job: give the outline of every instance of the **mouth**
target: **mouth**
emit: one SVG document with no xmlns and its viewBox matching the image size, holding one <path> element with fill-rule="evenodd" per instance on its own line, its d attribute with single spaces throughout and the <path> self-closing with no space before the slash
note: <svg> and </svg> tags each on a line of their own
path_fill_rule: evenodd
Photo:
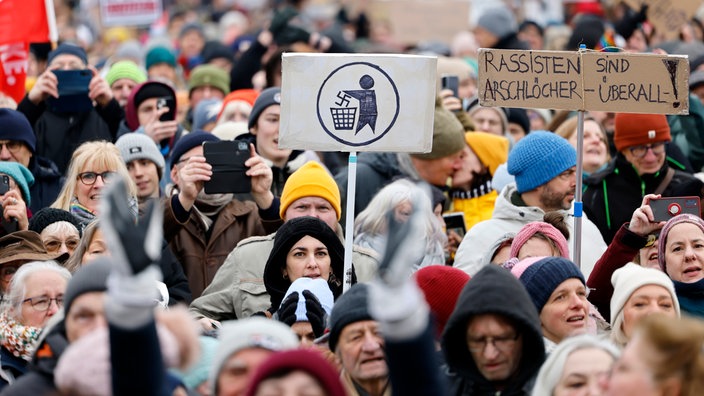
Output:
<svg viewBox="0 0 704 396">
<path fill-rule="evenodd" d="M 385 363 L 385 359 L 383 357 L 379 356 L 380 357 L 376 357 L 365 359 L 364 359 L 359 363 L 362 365 L 370 364 L 374 364 Z"/>
<path fill-rule="evenodd" d="M 581 327 L 585 325 L 586 321 L 586 316 L 584 315 L 574 315 L 567 318 L 566 322 L 573 326 L 577 327 Z"/>
<path fill-rule="evenodd" d="M 305 274 L 303 277 L 307 278 L 316 279 L 321 277 L 322 276 L 318 273 L 313 273 L 309 274 Z"/>
<path fill-rule="evenodd" d="M 700 275 L 702 270 L 700 267 L 695 266 L 691 266 L 684 269 L 683 273 L 686 278 L 691 278 L 696 277 Z"/>
</svg>

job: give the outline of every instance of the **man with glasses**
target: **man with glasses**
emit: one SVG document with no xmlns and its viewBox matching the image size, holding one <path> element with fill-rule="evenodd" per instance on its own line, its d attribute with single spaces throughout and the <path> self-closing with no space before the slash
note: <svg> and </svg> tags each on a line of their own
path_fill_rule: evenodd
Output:
<svg viewBox="0 0 704 396">
<path fill-rule="evenodd" d="M 120 121 L 124 118 L 124 112 L 116 100 L 107 82 L 89 62 L 84 48 L 64 42 L 48 54 L 48 68 L 38 76 L 35 84 L 18 105 L 17 110 L 25 115 L 33 127 L 36 138 L 36 154 L 50 159 L 55 163 L 62 174 L 66 171 L 73 152 L 83 142 L 97 140 L 103 140 L 111 142 L 115 140 Z M 59 72 L 80 71 L 89 76 L 89 80 L 82 79 L 82 75 L 61 76 L 62 81 L 85 93 L 68 97 L 60 97 Z M 92 104 L 87 110 L 75 104 L 83 100 L 89 100 Z"/>
<path fill-rule="evenodd" d="M 29 188 L 31 199 L 30 209 L 33 214 L 50 205 L 57 197 L 63 184 L 62 176 L 55 164 L 47 158 L 36 155 L 36 136 L 27 118 L 21 113 L 15 110 L 3 108 L 0 112 L 0 161 L 18 163 L 29 169 L 34 177 L 34 183 Z"/>
<path fill-rule="evenodd" d="M 660 194 L 664 197 L 687 196 L 702 196 L 704 183 L 692 175 L 676 169 L 670 165 L 666 152 L 667 146 L 671 140 L 670 128 L 665 115 L 620 113 L 615 116 L 614 143 L 618 151 L 615 158 L 604 171 L 594 174 L 586 180 L 583 200 L 586 213 L 599 229 L 605 241 L 610 243 L 621 225 L 628 222 L 633 211 L 641 205 L 643 196 L 647 194 Z"/>
<path fill-rule="evenodd" d="M 452 395 L 487 395 L 492 394 L 529 395 L 535 378 L 545 358 L 544 347 L 539 316 L 526 290 L 510 272 L 496 266 L 487 266 L 474 276 L 465 286 L 457 301 L 455 309 L 449 319 L 442 338 L 442 349 L 446 360 L 448 377 Z"/>
</svg>

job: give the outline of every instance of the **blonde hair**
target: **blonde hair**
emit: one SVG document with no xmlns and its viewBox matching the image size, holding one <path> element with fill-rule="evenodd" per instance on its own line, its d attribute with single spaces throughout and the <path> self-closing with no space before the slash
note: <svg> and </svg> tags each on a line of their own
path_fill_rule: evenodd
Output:
<svg viewBox="0 0 704 396">
<path fill-rule="evenodd" d="M 704 385 L 704 323 L 692 318 L 683 318 L 677 320 L 661 315 L 650 315 L 642 320 L 637 331 L 636 335 L 640 337 L 649 352 L 641 355 L 651 369 L 655 382 L 659 384 L 669 379 L 675 378 L 681 384 L 680 396 L 693 396 L 700 395 Z"/>
<path fill-rule="evenodd" d="M 81 144 L 73 153 L 68 169 L 65 183 L 58 197 L 51 207 L 69 211 L 72 199 L 76 196 L 75 192 L 78 181 L 79 175 L 84 169 L 88 165 L 114 171 L 127 182 L 129 195 L 136 198 L 137 192 L 136 186 L 131 178 L 118 148 L 112 143 L 105 141 L 92 141 Z"/>
</svg>

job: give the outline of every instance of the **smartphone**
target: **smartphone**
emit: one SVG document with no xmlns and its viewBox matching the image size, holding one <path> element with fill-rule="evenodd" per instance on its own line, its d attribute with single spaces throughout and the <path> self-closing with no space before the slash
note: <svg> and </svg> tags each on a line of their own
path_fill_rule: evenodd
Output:
<svg viewBox="0 0 704 396">
<path fill-rule="evenodd" d="M 159 119 L 161 121 L 172 121 L 176 119 L 176 113 L 175 102 L 173 98 L 169 97 L 161 97 L 157 98 L 156 107 L 157 109 L 161 109 L 165 107 L 169 109 L 166 113 L 162 114 Z"/>
<path fill-rule="evenodd" d="M 6 194 L 10 189 L 9 175 L 0 175 L 0 196 Z"/>
<path fill-rule="evenodd" d="M 80 70 L 53 70 L 52 72 L 56 75 L 58 82 L 58 98 L 50 97 L 47 100 L 47 105 L 53 112 L 60 113 L 81 113 L 90 111 L 93 107 L 92 101 L 89 97 L 89 84 L 93 77 L 92 71 L 88 69 Z"/>
<path fill-rule="evenodd" d="M 464 212 L 451 212 L 442 215 L 445 222 L 446 228 L 446 232 L 453 231 L 463 238 L 466 233 L 466 225 L 464 216 Z"/>
<path fill-rule="evenodd" d="M 701 216 L 700 205 L 700 198 L 696 196 L 685 196 L 683 197 L 663 197 L 659 199 L 653 199 L 649 200 L 648 204 L 652 209 L 654 217 L 654 221 L 658 222 L 663 221 L 667 221 L 675 216 L 686 213 L 698 216 Z"/>
<path fill-rule="evenodd" d="M 204 189 L 207 194 L 222 193 L 247 193 L 251 192 L 251 178 L 245 174 L 247 167 L 243 164 L 250 156 L 249 144 L 244 141 L 222 141 L 218 142 L 203 142 L 204 156 L 206 160 L 212 167 L 212 175 L 210 180 L 204 183 Z"/>
<path fill-rule="evenodd" d="M 441 85 L 443 89 L 450 89 L 453 93 L 453 97 L 459 97 L 458 91 L 459 87 L 459 77 L 456 75 L 443 75 L 441 78 Z"/>
</svg>

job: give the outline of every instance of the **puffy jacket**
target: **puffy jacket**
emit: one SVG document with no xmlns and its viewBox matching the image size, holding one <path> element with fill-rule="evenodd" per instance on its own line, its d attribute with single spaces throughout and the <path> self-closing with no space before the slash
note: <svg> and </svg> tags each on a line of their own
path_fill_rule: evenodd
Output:
<svg viewBox="0 0 704 396">
<path fill-rule="evenodd" d="M 478 272 L 487 262 L 484 257 L 488 249 L 492 247 L 496 241 L 509 233 L 517 233 L 524 225 L 534 221 L 543 221 L 544 211 L 538 207 L 520 206 L 513 203 L 514 194 L 518 194 L 514 182 L 505 187 L 496 199 L 494 212 L 491 219 L 477 224 L 468 231 L 458 248 L 455 258 L 454 266 L 463 270 L 472 276 Z M 595 225 L 584 215 L 582 220 L 581 270 L 587 279 L 593 267 L 607 247 Z M 573 209 L 560 211 L 565 217 L 566 223 L 570 233 L 569 243 L 570 255 L 573 256 L 574 240 L 574 220 Z"/>
<path fill-rule="evenodd" d="M 666 160 L 661 169 L 653 174 L 638 175 L 635 169 L 625 158 L 622 154 L 618 154 L 606 169 L 587 178 L 583 198 L 585 212 L 598 228 L 606 242 L 610 243 L 620 226 L 629 221 L 634 210 L 641 205 L 643 196 L 654 192 L 665 178 L 669 166 Z M 697 196 L 702 197 L 704 184 L 692 175 L 673 168 L 674 176 L 662 193 L 662 197 L 685 196 Z"/>
</svg>

